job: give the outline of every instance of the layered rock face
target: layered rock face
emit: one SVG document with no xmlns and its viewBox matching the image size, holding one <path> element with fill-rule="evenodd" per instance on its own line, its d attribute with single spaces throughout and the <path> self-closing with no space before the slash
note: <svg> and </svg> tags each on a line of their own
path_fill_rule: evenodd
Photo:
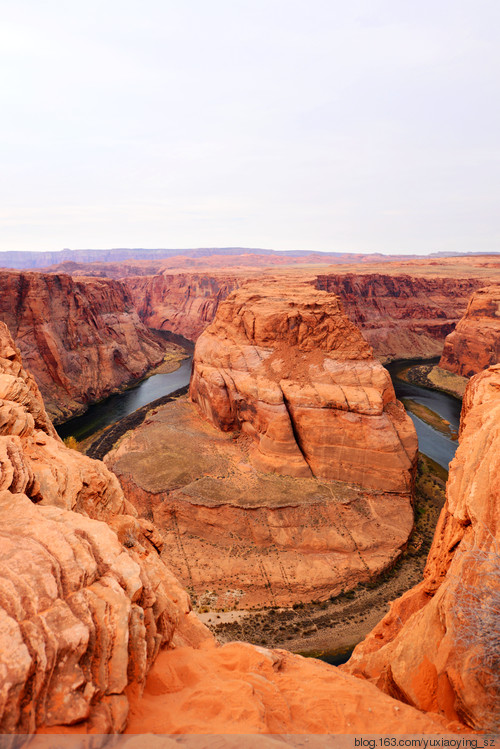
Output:
<svg viewBox="0 0 500 749">
<path fill-rule="evenodd" d="M 465 310 L 469 296 L 485 282 L 478 278 L 432 278 L 415 275 L 390 275 L 382 273 L 345 273 L 318 275 L 317 284 L 318 288 L 337 294 L 341 299 L 348 317 L 361 329 L 363 336 L 373 348 L 375 355 L 383 361 L 413 358 L 430 358 L 441 354 L 444 339 L 453 329 Z"/>
<path fill-rule="evenodd" d="M 127 291 L 121 283 L 102 279 L 73 280 L 70 276 L 43 274 L 32 272 L 2 271 L 0 275 L 0 319 L 7 324 L 22 354 L 25 363 L 35 377 L 45 399 L 49 413 L 56 421 L 60 421 L 85 410 L 87 404 L 96 401 L 141 376 L 150 368 L 164 359 L 164 344 L 140 322 Z"/>
<path fill-rule="evenodd" d="M 469 377 L 500 361 L 500 286 L 489 286 L 476 291 L 472 296 L 469 302 L 464 316 L 458 323 L 455 330 L 447 336 L 439 366 L 445 369 L 465 377 Z"/>
<path fill-rule="evenodd" d="M 143 323 L 150 328 L 169 331 L 182 336 L 192 341 L 196 340 L 207 325 L 212 322 L 220 302 L 239 284 L 235 276 L 220 276 L 200 273 L 192 274 L 170 274 L 166 272 L 160 275 L 145 277 L 133 277 L 124 279 L 124 283 L 130 292 L 131 297 Z"/>
<path fill-rule="evenodd" d="M 355 483 L 365 488 L 399 492 L 410 491 L 417 447 L 413 424 L 396 398 L 388 372 L 373 358 L 371 350 L 355 326 L 347 319 L 336 297 L 306 285 L 285 285 L 281 282 L 269 282 L 264 285 L 250 283 L 235 292 L 219 307 L 215 321 L 197 340 L 189 395 L 205 417 L 223 431 L 241 430 L 252 437 L 255 444 L 251 454 L 252 464 L 260 470 L 299 477 L 317 477 Z"/>
<path fill-rule="evenodd" d="M 133 509 L 125 500 L 115 476 L 101 464 L 65 447 L 53 430 L 34 379 L 24 371 L 20 357 L 4 324 L 0 326 L 0 733 L 30 733 L 38 727 L 87 721 L 89 729 L 102 733 L 123 729 L 129 712 L 125 688 L 132 683 L 142 684 L 161 646 L 190 645 L 211 637 L 191 612 L 188 596 L 160 560 L 156 546 L 162 544 L 151 523 L 137 520 Z"/>
<path fill-rule="evenodd" d="M 476 728 L 498 730 L 500 723 L 500 655 L 499 651 L 500 555 L 500 365 L 496 365 L 472 378 L 465 393 L 458 450 L 450 468 L 446 503 L 442 511 L 422 581 L 393 604 L 389 613 L 363 643 L 358 646 L 345 668 L 348 672 L 367 678 L 384 691 L 421 710 L 434 712 Z"/>
</svg>

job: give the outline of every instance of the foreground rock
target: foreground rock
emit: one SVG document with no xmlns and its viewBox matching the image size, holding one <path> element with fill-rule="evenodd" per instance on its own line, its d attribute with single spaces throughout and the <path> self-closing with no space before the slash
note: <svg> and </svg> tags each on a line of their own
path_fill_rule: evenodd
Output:
<svg viewBox="0 0 500 749">
<path fill-rule="evenodd" d="M 336 297 L 305 284 L 285 284 L 275 281 L 261 285 L 249 283 L 234 293 L 220 305 L 215 320 L 197 341 L 189 395 L 205 417 L 223 431 L 241 430 L 252 438 L 251 462 L 259 470 L 300 477 L 317 477 L 355 483 L 365 488 L 392 492 L 411 492 L 417 449 L 416 435 L 412 422 L 396 399 L 389 374 L 373 357 L 371 350 L 355 326 L 347 319 Z"/>
<path fill-rule="evenodd" d="M 500 365 L 495 365 L 472 379 L 465 394 L 461 423 L 460 444 L 450 468 L 446 503 L 441 514 L 422 582 L 395 602 L 381 623 L 355 651 L 345 669 L 349 672 L 367 678 L 385 692 L 421 710 L 439 713 L 449 719 L 457 719 L 474 728 L 497 730 L 500 724 L 500 659 L 498 647 L 499 637 L 500 571 Z"/>
<path fill-rule="evenodd" d="M 500 286 L 490 286 L 476 291 L 470 299 L 464 317 L 459 321 L 455 330 L 447 336 L 439 365 L 442 369 L 450 371 L 465 377 L 469 377 L 500 361 Z"/>
<path fill-rule="evenodd" d="M 145 374 L 148 369 L 162 361 L 165 351 L 165 344 L 143 325 L 139 319 L 127 290 L 120 282 L 101 279 L 85 279 L 75 280 L 66 275 L 55 275 L 30 272 L 0 271 L 0 320 L 7 324 L 21 352 L 25 363 L 35 377 L 44 397 L 50 416 L 59 422 L 85 410 L 86 406 Z"/>
<path fill-rule="evenodd" d="M 158 542 L 152 525 L 137 520 L 131 506 L 127 504 L 115 477 L 101 464 L 66 448 L 54 432 L 33 378 L 26 373 L 4 325 L 0 326 L 0 733 L 30 733 L 40 725 L 49 726 L 87 721 L 89 728 L 99 733 L 124 730 L 128 712 L 128 701 L 124 691 L 129 683 L 142 683 L 161 646 L 195 644 L 211 636 L 192 614 L 188 596 L 160 560 L 154 544 Z"/>
</svg>

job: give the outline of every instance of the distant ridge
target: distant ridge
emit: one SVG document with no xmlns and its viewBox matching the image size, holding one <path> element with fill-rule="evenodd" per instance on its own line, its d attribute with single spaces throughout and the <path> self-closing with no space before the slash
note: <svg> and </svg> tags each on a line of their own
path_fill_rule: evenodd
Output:
<svg viewBox="0 0 500 749">
<path fill-rule="evenodd" d="M 209 257 L 213 255 L 242 256 L 246 255 L 277 256 L 294 258 L 307 257 L 317 257 L 319 261 L 329 261 L 333 263 L 359 261 L 368 261 L 384 260 L 389 262 L 398 260 L 428 257 L 446 257 L 476 255 L 498 255 L 497 251 L 487 252 L 436 252 L 425 255 L 406 254 L 390 255 L 377 252 L 324 252 L 312 250 L 290 250 L 282 251 L 258 248 L 228 247 L 219 247 L 186 249 L 178 248 L 169 249 L 165 248 L 147 249 L 139 248 L 85 249 L 65 249 L 58 251 L 0 251 L 0 267 L 10 269 L 32 269 L 45 268 L 67 262 L 87 263 L 104 262 L 118 262 L 130 260 L 155 260 L 179 256 L 192 258 Z"/>
</svg>

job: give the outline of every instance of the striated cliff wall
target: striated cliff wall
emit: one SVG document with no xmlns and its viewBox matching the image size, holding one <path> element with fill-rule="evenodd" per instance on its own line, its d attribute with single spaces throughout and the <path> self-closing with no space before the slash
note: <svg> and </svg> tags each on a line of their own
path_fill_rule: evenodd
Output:
<svg viewBox="0 0 500 749">
<path fill-rule="evenodd" d="M 348 317 L 361 329 L 363 336 L 373 348 L 375 355 L 383 361 L 410 358 L 430 358 L 441 354 L 444 339 L 454 328 L 465 309 L 471 293 L 485 283 L 479 278 L 429 278 L 421 276 L 369 273 L 363 274 L 347 273 L 318 275 L 317 288 L 337 294 L 341 299 Z"/>
<path fill-rule="evenodd" d="M 500 559 L 500 365 L 496 365 L 472 378 L 465 393 L 460 432 L 460 445 L 450 467 L 446 502 L 440 517 L 421 583 L 394 602 L 389 613 L 356 650 L 344 670 L 370 680 L 385 692 L 421 710 L 439 713 L 449 719 L 457 719 L 474 728 L 498 730 L 500 723 L 500 653 L 499 649 Z"/>
<path fill-rule="evenodd" d="M 477 291 L 472 295 L 464 315 L 457 325 L 455 330 L 447 336 L 439 365 L 440 367 L 465 377 L 469 377 L 500 361 L 500 286 L 488 286 Z"/>
<path fill-rule="evenodd" d="M 162 361 L 164 354 L 164 345 L 139 319 L 127 290 L 120 282 L 95 278 L 76 280 L 66 275 L 55 275 L 32 272 L 0 271 L 0 320 L 7 324 L 22 354 L 25 363 L 35 377 L 45 400 L 49 414 L 58 422 L 85 410 L 87 404 L 103 398 L 114 390 L 138 378 L 154 365 Z"/>
<path fill-rule="evenodd" d="M 220 302 L 238 286 L 238 280 L 234 276 L 214 275 L 199 273 L 187 274 L 183 273 L 175 274 L 164 273 L 156 276 L 136 277 L 127 278 L 122 281 L 128 289 L 141 320 L 150 328 L 170 331 L 193 341 L 197 339 L 206 326 L 212 322 Z"/>
</svg>

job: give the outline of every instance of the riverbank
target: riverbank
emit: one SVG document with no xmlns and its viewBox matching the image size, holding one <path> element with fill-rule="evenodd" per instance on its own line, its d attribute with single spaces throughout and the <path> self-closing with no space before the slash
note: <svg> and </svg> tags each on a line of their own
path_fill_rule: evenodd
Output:
<svg viewBox="0 0 500 749">
<path fill-rule="evenodd" d="M 406 549 L 394 567 L 368 583 L 328 601 L 318 601 L 307 604 L 297 604 L 292 608 L 268 608 L 255 611 L 206 611 L 204 605 L 198 608 L 199 616 L 221 642 L 228 642 L 236 639 L 267 647 L 282 648 L 296 652 L 324 657 L 333 656 L 341 651 L 346 652 L 366 636 L 387 611 L 390 602 L 420 581 L 432 540 L 439 513 L 444 503 L 447 472 L 427 456 L 420 455 L 417 474 L 415 506 L 415 525 Z"/>
<path fill-rule="evenodd" d="M 454 441 L 458 439 L 458 431 L 445 419 L 444 419 L 425 405 L 418 403 L 410 398 L 402 398 L 401 401 L 405 407 L 405 409 L 415 415 L 430 426 Z"/>
<path fill-rule="evenodd" d="M 411 366 L 398 372 L 398 378 L 406 382 L 431 389 L 443 392 L 454 397 L 459 400 L 462 400 L 468 382 L 468 378 L 462 377 L 446 370 L 442 369 L 434 363 Z"/>
</svg>

